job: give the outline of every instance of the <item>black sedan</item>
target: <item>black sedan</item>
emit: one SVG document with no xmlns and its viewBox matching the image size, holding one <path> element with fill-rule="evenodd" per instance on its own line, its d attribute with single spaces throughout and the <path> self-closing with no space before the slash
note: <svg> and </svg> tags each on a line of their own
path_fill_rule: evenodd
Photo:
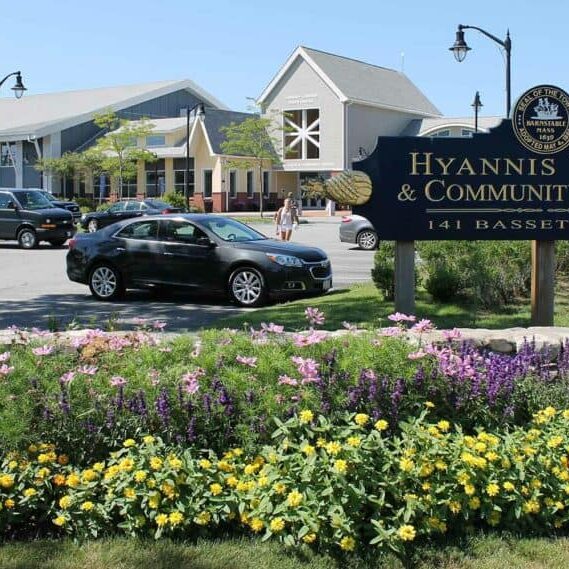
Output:
<svg viewBox="0 0 569 569">
<path fill-rule="evenodd" d="M 106 210 L 86 213 L 81 216 L 80 223 L 82 228 L 92 233 L 102 228 L 122 220 L 147 215 L 164 214 L 181 212 L 182 210 L 167 203 L 159 200 L 151 199 L 143 200 L 122 200 L 115 203 Z"/>
<path fill-rule="evenodd" d="M 92 295 L 99 300 L 118 299 L 127 288 L 151 288 L 180 287 L 202 291 L 226 293 L 237 304 L 247 307 L 260 306 L 268 297 L 304 293 L 323 293 L 332 287 L 332 273 L 330 261 L 321 249 L 270 239 L 246 225 L 230 218 L 209 214 L 185 214 L 181 215 L 155 216 L 121 222 L 94 233 L 79 234 L 69 242 L 69 251 L 67 255 L 67 274 L 70 280 L 89 285 Z"/>
<path fill-rule="evenodd" d="M 73 222 L 76 223 L 80 220 L 81 214 L 79 205 L 75 202 L 62 199 L 59 199 L 49 192 L 44 190 L 37 190 L 45 197 L 50 201 L 53 206 L 70 211 L 73 217 Z"/>
</svg>

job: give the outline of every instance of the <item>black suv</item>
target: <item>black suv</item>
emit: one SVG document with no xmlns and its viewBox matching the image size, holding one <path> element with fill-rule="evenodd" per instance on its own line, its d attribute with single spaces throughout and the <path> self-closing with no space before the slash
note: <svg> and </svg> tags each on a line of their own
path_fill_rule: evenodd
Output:
<svg viewBox="0 0 569 569">
<path fill-rule="evenodd" d="M 0 188 L 0 240 L 12 240 L 17 239 L 21 247 L 27 249 L 33 248 L 41 241 L 46 241 L 55 246 L 60 246 L 76 232 L 71 212 L 55 206 L 37 190 L 27 189 Z"/>
<path fill-rule="evenodd" d="M 77 223 L 81 217 L 81 213 L 79 205 L 76 202 L 63 199 L 59 199 L 49 192 L 44 190 L 37 190 L 39 191 L 56 207 L 68 210 L 72 213 L 74 223 Z"/>
</svg>

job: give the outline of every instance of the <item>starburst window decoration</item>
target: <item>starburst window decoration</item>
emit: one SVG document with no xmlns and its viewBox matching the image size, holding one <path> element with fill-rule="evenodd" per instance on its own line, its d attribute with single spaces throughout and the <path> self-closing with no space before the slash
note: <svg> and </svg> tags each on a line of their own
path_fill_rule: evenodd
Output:
<svg viewBox="0 0 569 569">
<path fill-rule="evenodd" d="M 284 112 L 284 159 L 320 159 L 320 113 L 319 109 L 299 109 Z"/>
</svg>

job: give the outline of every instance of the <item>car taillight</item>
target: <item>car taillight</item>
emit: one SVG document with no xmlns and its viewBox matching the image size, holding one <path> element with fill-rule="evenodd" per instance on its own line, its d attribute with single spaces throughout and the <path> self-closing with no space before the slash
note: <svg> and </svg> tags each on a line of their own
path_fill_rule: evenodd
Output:
<svg viewBox="0 0 569 569">
<path fill-rule="evenodd" d="M 69 250 L 74 249 L 75 245 L 76 245 L 77 239 L 73 238 L 68 240 L 68 246 Z"/>
<path fill-rule="evenodd" d="M 167 214 L 172 213 L 172 210 L 168 209 L 166 209 L 161 212 L 163 214 Z"/>
<path fill-rule="evenodd" d="M 351 222 L 352 221 L 352 217 L 348 216 L 343 216 L 341 220 L 342 224 L 343 223 Z"/>
</svg>

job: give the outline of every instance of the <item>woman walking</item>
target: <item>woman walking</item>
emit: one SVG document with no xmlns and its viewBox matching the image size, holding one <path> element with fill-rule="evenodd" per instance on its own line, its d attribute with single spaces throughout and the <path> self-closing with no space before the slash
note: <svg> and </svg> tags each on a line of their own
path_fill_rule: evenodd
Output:
<svg viewBox="0 0 569 569">
<path fill-rule="evenodd" d="M 284 205 L 277 211 L 275 219 L 277 228 L 277 232 L 282 240 L 289 241 L 292 234 L 293 226 L 298 225 L 298 215 L 296 209 L 292 207 L 291 199 L 287 198 L 284 202 Z"/>
</svg>

